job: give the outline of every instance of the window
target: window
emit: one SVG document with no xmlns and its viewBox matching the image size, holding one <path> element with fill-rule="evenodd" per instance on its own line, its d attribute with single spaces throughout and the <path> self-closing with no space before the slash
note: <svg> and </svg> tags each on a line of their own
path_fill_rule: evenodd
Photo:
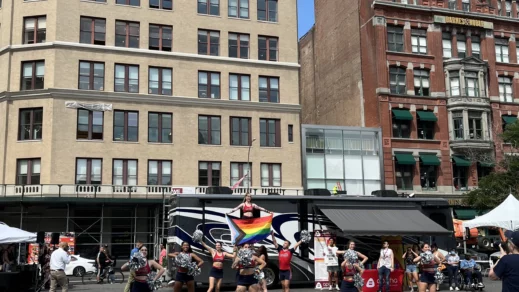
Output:
<svg viewBox="0 0 519 292">
<path fill-rule="evenodd" d="M 29 61 L 27 62 L 22 62 L 22 70 L 23 72 L 21 86 L 21 90 L 35 90 L 44 88 L 44 84 L 45 62 L 43 61 Z"/>
<path fill-rule="evenodd" d="M 480 41 L 480 37 L 478 36 L 471 36 L 472 44 L 471 43 L 472 56 L 481 59 Z"/>
<path fill-rule="evenodd" d="M 463 112 L 461 111 L 456 111 L 452 112 L 454 131 L 454 139 L 457 140 L 462 140 L 464 139 L 463 120 Z"/>
<path fill-rule="evenodd" d="M 288 142 L 293 142 L 293 125 L 288 125 Z"/>
<path fill-rule="evenodd" d="M 457 0 L 448 0 L 448 8 L 451 9 L 456 10 L 457 8 Z"/>
<path fill-rule="evenodd" d="M 507 115 L 502 115 L 502 132 L 505 132 L 507 128 L 507 126 L 513 124 L 517 122 L 518 118 L 517 116 Z"/>
<path fill-rule="evenodd" d="M 464 35 L 457 35 L 457 44 L 458 54 L 458 58 L 465 58 L 466 56 L 466 36 Z"/>
<path fill-rule="evenodd" d="M 395 171 L 396 185 L 398 190 L 413 190 L 413 165 L 405 165 L 396 163 L 395 166 Z"/>
<path fill-rule="evenodd" d="M 460 82 L 459 73 L 458 71 L 454 71 L 449 73 L 450 87 L 450 95 L 453 96 L 460 96 Z"/>
<path fill-rule="evenodd" d="M 435 131 L 435 121 L 429 118 L 426 117 L 430 116 L 434 116 L 434 113 L 429 111 L 417 111 L 417 121 L 418 139 L 423 139 L 430 140 L 434 139 Z"/>
<path fill-rule="evenodd" d="M 500 101 L 503 102 L 513 102 L 512 82 L 512 78 L 508 77 L 500 76 L 498 78 L 499 91 Z"/>
<path fill-rule="evenodd" d="M 81 17 L 80 22 L 80 43 L 99 45 L 105 45 L 106 35 L 106 20 L 97 18 L 85 17 Z"/>
<path fill-rule="evenodd" d="M 451 58 L 452 56 L 452 37 L 451 33 L 442 33 L 442 39 L 443 53 L 443 57 L 446 58 Z"/>
<path fill-rule="evenodd" d="M 436 185 L 437 181 L 437 166 L 431 165 L 425 165 L 422 163 L 420 163 L 420 181 L 422 189 L 423 190 L 435 190 L 437 189 Z"/>
<path fill-rule="evenodd" d="M 427 54 L 427 32 L 426 30 L 416 29 L 412 29 L 411 31 L 412 51 L 413 53 L 422 54 Z"/>
<path fill-rule="evenodd" d="M 230 166 L 231 166 L 230 181 L 230 185 L 233 186 L 242 178 L 244 177 L 244 179 L 240 182 L 239 186 L 241 187 L 245 187 L 250 188 L 252 185 L 251 180 L 252 174 L 251 176 L 250 165 L 252 164 L 244 163 L 233 162 Z M 243 176 L 247 175 L 247 177 Z"/>
<path fill-rule="evenodd" d="M 116 0 L 116 4 L 126 5 L 135 6 L 140 6 L 140 0 Z"/>
<path fill-rule="evenodd" d="M 148 83 L 149 87 L 148 94 L 167 95 L 172 95 L 172 69 L 169 68 L 151 67 L 149 69 L 149 81 Z"/>
<path fill-rule="evenodd" d="M 76 138 L 83 140 L 103 140 L 103 133 L 104 113 L 101 111 L 92 111 L 84 109 L 78 109 L 77 128 Z"/>
<path fill-rule="evenodd" d="M 257 8 L 258 20 L 263 21 L 277 22 L 278 20 L 278 1 L 276 0 L 258 0 L 257 3 Z"/>
<path fill-rule="evenodd" d="M 512 1 L 508 0 L 506 1 L 505 2 L 506 16 L 509 17 L 513 16 L 512 15 Z"/>
<path fill-rule="evenodd" d="M 85 61 L 80 61 L 79 66 L 78 89 L 87 90 L 100 90 L 100 91 L 104 90 L 104 73 L 105 67 L 104 63 Z"/>
<path fill-rule="evenodd" d="M 28 17 L 24 18 L 24 44 L 44 43 L 46 40 L 46 16 L 41 16 L 39 17 Z"/>
<path fill-rule="evenodd" d="M 172 185 L 172 161 L 162 160 L 148 160 L 148 172 L 147 185 Z"/>
<path fill-rule="evenodd" d="M 429 86 L 430 88 L 429 81 L 429 71 L 425 70 L 414 70 L 414 79 L 415 95 L 422 96 L 429 96 Z"/>
<path fill-rule="evenodd" d="M 138 112 L 127 111 L 116 110 L 114 113 L 114 118 L 113 141 L 125 141 L 138 142 Z"/>
<path fill-rule="evenodd" d="M 496 38 L 495 42 L 496 62 L 501 62 L 508 63 L 509 61 L 509 50 L 508 41 L 509 40 Z"/>
<path fill-rule="evenodd" d="M 231 145 L 240 146 L 247 146 L 251 145 L 251 119 L 249 118 L 235 117 L 231 117 Z"/>
<path fill-rule="evenodd" d="M 249 0 L 229 0 L 228 7 L 228 16 L 231 17 L 235 17 L 247 19 L 249 18 Z"/>
<path fill-rule="evenodd" d="M 138 164 L 137 160 L 119 159 L 113 159 L 113 171 L 112 185 L 122 185 L 137 186 L 137 176 L 138 170 L 137 166 Z"/>
<path fill-rule="evenodd" d="M 260 76 L 259 79 L 259 101 L 262 102 L 268 102 L 279 103 L 280 99 L 279 92 L 279 78 L 277 77 L 264 77 Z"/>
<path fill-rule="evenodd" d="M 265 147 L 281 147 L 280 134 L 280 120 L 274 119 L 260 119 L 260 146 Z"/>
<path fill-rule="evenodd" d="M 217 16 L 220 15 L 219 0 L 197 0 L 198 2 L 198 13 L 201 14 L 213 15 Z"/>
<path fill-rule="evenodd" d="M 213 145 L 221 145 L 221 117 L 217 116 L 202 116 L 201 114 L 198 118 L 198 144 Z"/>
<path fill-rule="evenodd" d="M 115 36 L 115 47 L 139 48 L 140 32 L 140 24 L 135 22 L 120 21 L 116 21 Z"/>
<path fill-rule="evenodd" d="M 403 119 L 397 116 L 393 110 L 392 119 L 393 137 L 398 138 L 410 138 L 410 134 L 411 120 Z"/>
<path fill-rule="evenodd" d="M 477 163 L 477 169 L 478 181 L 480 181 L 483 177 L 487 176 L 492 173 L 493 169 L 493 167 L 488 163 Z"/>
<path fill-rule="evenodd" d="M 468 12 L 470 12 L 470 0 L 462 0 L 462 10 Z"/>
<path fill-rule="evenodd" d="M 199 186 L 220 186 L 221 182 L 221 162 L 199 162 L 199 173 L 198 178 L 199 182 Z"/>
<path fill-rule="evenodd" d="M 406 94 L 406 70 L 402 68 L 398 67 L 390 67 L 389 73 L 390 75 L 390 92 L 396 94 Z"/>
<path fill-rule="evenodd" d="M 198 54 L 205 55 L 219 56 L 219 46 L 220 34 L 218 31 L 198 30 Z"/>
<path fill-rule="evenodd" d="M 43 112 L 43 108 L 32 108 L 30 109 L 20 109 L 19 132 L 18 140 L 42 140 L 42 128 Z"/>
<path fill-rule="evenodd" d="M 34 159 L 17 159 L 17 170 L 16 185 L 35 185 L 40 184 L 40 173 L 41 161 L 39 157 Z"/>
<path fill-rule="evenodd" d="M 229 100 L 237 100 L 250 101 L 250 76 L 248 75 L 234 74 L 230 74 L 229 79 L 229 94 L 230 92 Z"/>
<path fill-rule="evenodd" d="M 455 190 L 460 191 L 467 190 L 468 176 L 468 167 L 464 166 L 459 166 L 455 163 L 454 162 L 453 169 L 453 182 Z"/>
<path fill-rule="evenodd" d="M 258 59 L 260 60 L 273 61 L 277 61 L 278 59 L 278 38 L 274 37 L 270 37 L 260 36 L 258 38 Z"/>
<path fill-rule="evenodd" d="M 502 15 L 501 2 L 502 1 L 497 1 L 497 4 L 498 8 L 497 6 L 498 11 L 498 15 L 500 16 Z"/>
<path fill-rule="evenodd" d="M 480 96 L 479 87 L 478 73 L 477 72 L 465 71 L 465 91 L 467 96 L 474 97 L 478 97 Z"/>
<path fill-rule="evenodd" d="M 148 113 L 148 142 L 163 143 L 172 143 L 172 113 Z"/>
<path fill-rule="evenodd" d="M 76 161 L 76 179 L 75 184 L 84 185 L 102 185 L 102 159 L 82 158 L 77 158 Z"/>
<path fill-rule="evenodd" d="M 482 114 L 481 112 L 473 111 L 469 111 L 468 113 L 469 129 L 469 139 L 479 140 L 483 139 L 482 132 Z"/>
<path fill-rule="evenodd" d="M 117 92 L 122 92 L 139 93 L 139 66 L 133 65 L 115 64 L 115 77 L 114 84 L 115 82 L 114 91 Z"/>
<path fill-rule="evenodd" d="M 199 71 L 198 76 L 198 97 L 203 98 L 220 99 L 220 73 L 214 72 Z"/>
<path fill-rule="evenodd" d="M 249 35 L 247 34 L 242 34 L 230 33 L 228 43 L 229 41 L 229 57 L 240 58 L 248 59 L 249 57 Z"/>
<path fill-rule="evenodd" d="M 403 31 L 403 27 L 399 26 L 394 26 L 388 25 L 387 28 L 388 50 L 390 51 L 403 52 L 404 50 L 404 42 L 403 40 L 404 36 Z"/>
<path fill-rule="evenodd" d="M 168 10 L 172 10 L 172 0 L 150 0 L 149 3 L 149 8 L 159 9 Z"/>
<path fill-rule="evenodd" d="M 281 187 L 281 164 L 262 163 L 261 166 L 261 186 L 264 187 Z"/>
<path fill-rule="evenodd" d="M 149 25 L 149 49 L 152 50 L 168 51 L 169 53 L 172 49 L 172 26 L 158 25 Z"/>
</svg>

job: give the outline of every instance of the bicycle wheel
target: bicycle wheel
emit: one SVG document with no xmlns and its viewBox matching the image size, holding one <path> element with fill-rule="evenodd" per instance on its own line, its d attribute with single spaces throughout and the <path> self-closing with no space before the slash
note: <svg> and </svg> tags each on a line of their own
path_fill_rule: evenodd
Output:
<svg viewBox="0 0 519 292">
<path fill-rule="evenodd" d="M 97 281 L 96 274 L 93 272 L 87 272 L 82 275 L 82 283 L 86 285 L 89 284 L 93 284 L 97 283 Z"/>
<path fill-rule="evenodd" d="M 125 278 L 123 273 L 120 271 L 114 271 L 114 273 L 113 275 L 109 275 L 109 283 L 116 283 L 118 284 L 123 283 Z"/>
</svg>

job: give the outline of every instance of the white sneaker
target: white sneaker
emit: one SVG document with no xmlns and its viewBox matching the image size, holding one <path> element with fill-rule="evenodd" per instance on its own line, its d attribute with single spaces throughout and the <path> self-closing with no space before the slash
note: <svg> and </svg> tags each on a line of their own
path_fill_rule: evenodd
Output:
<svg viewBox="0 0 519 292">
<path fill-rule="evenodd" d="M 328 290 L 332 291 L 331 290 L 333 289 L 332 285 L 330 285 Z"/>
<path fill-rule="evenodd" d="M 340 289 L 337 283 L 336 285 L 336 290 L 340 291 Z"/>
<path fill-rule="evenodd" d="M 484 284 L 482 283 L 478 283 L 477 287 L 479 288 L 483 288 L 484 286 Z"/>
<path fill-rule="evenodd" d="M 450 291 L 454 291 L 454 289 L 451 285 L 450 290 Z"/>
<path fill-rule="evenodd" d="M 455 290 L 458 291 L 460 290 L 459 287 L 456 287 Z"/>
<path fill-rule="evenodd" d="M 411 286 L 410 292 L 414 292 L 414 288 L 412 287 Z"/>
</svg>

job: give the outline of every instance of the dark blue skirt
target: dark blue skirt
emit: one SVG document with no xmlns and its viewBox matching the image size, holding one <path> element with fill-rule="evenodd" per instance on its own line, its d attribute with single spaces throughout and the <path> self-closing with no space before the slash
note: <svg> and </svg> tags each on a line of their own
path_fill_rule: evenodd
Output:
<svg viewBox="0 0 519 292">
<path fill-rule="evenodd" d="M 219 269 L 214 267 L 212 267 L 210 271 L 210 277 L 212 277 L 216 279 L 222 279 L 223 277 L 223 269 Z"/>
<path fill-rule="evenodd" d="M 181 282 L 183 283 L 187 283 L 191 281 L 194 281 L 194 277 L 187 274 L 188 273 L 178 272 L 177 270 L 175 281 Z"/>
<path fill-rule="evenodd" d="M 131 288 L 131 292 L 150 292 L 150 289 L 148 283 L 140 282 L 138 281 L 134 281 L 132 284 Z"/>
<path fill-rule="evenodd" d="M 354 282 L 353 281 L 349 282 L 349 281 L 342 280 L 340 291 L 343 292 L 358 292 L 358 289 L 354 286 Z"/>
</svg>

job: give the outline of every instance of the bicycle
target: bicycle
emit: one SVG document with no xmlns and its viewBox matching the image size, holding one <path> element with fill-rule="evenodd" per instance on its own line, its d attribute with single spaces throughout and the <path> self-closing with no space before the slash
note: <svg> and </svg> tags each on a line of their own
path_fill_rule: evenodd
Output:
<svg viewBox="0 0 519 292">
<path fill-rule="evenodd" d="M 102 275 L 100 275 L 100 283 L 104 283 L 103 282 L 106 277 L 109 284 L 119 283 L 123 283 L 125 278 L 123 273 L 119 270 L 115 270 L 113 266 L 112 265 L 108 265 L 104 270 Z M 95 270 L 94 272 L 87 272 L 82 275 L 82 283 L 86 285 L 89 284 L 93 284 L 97 283 L 97 279 L 98 269 L 97 265 L 94 264 Z"/>
</svg>

